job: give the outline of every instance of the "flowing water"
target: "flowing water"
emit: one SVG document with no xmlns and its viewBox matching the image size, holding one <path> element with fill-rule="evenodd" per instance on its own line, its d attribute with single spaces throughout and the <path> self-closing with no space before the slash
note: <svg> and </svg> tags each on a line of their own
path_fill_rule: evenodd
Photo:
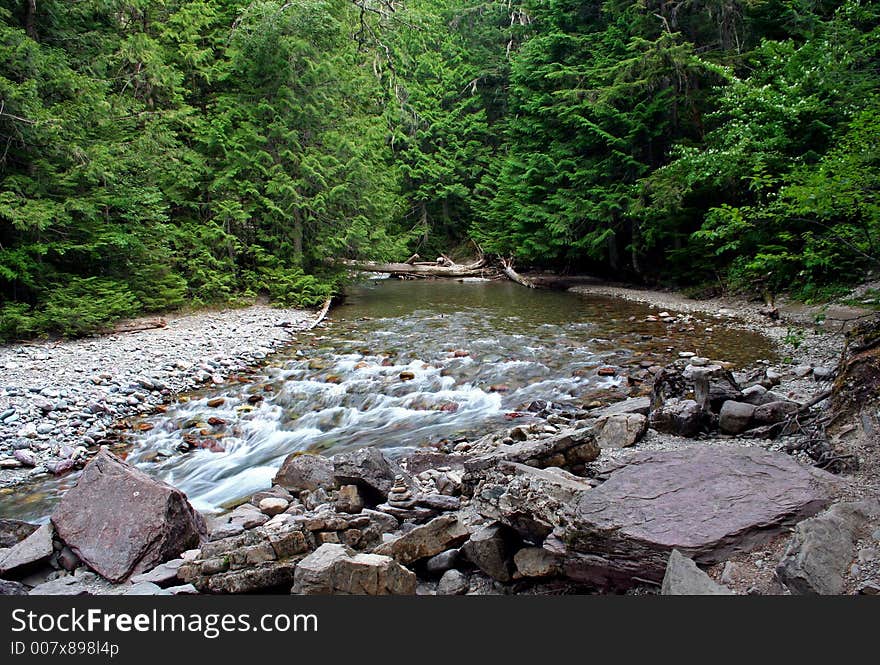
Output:
<svg viewBox="0 0 880 665">
<path fill-rule="evenodd" d="M 714 319 L 672 324 L 644 320 L 659 310 L 619 299 L 526 289 L 511 283 L 376 280 L 351 289 L 345 302 L 332 311 L 332 325 L 298 336 L 292 344 L 252 376 L 187 397 L 147 420 L 154 429 L 135 436 L 126 456 L 129 462 L 185 491 L 198 509 L 212 513 L 234 500 L 267 486 L 285 456 L 294 451 L 333 453 L 368 445 L 380 446 L 393 456 L 440 441 L 474 437 L 498 429 L 519 415 L 533 399 L 578 407 L 594 391 L 627 385 L 624 376 L 599 376 L 598 368 L 669 362 L 683 350 L 741 365 L 773 355 L 769 343 L 759 335 L 725 328 Z M 0 516 L 42 520 L 76 475 L 16 489 L 15 494 L 0 498 Z"/>
</svg>

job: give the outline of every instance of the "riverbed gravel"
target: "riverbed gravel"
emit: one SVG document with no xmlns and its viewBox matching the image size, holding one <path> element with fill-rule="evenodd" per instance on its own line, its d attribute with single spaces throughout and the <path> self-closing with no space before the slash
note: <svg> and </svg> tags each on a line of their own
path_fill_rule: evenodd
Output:
<svg viewBox="0 0 880 665">
<path fill-rule="evenodd" d="M 207 311 L 168 317 L 166 327 L 73 340 L 33 342 L 0 346 L 0 488 L 47 474 L 61 474 L 84 463 L 89 448 L 106 441 L 123 419 L 151 413 L 179 393 L 213 385 L 222 385 L 230 376 L 261 364 L 269 355 L 290 342 L 294 334 L 310 325 L 315 314 L 297 309 L 276 309 L 261 304 L 244 308 Z"/>
</svg>

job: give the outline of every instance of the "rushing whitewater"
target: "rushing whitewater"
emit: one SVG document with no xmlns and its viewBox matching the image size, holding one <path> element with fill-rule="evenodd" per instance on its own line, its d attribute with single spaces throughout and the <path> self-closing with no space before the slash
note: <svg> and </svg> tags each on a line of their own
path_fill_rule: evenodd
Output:
<svg viewBox="0 0 880 665">
<path fill-rule="evenodd" d="M 627 390 L 628 369 L 664 364 L 684 350 L 740 364 L 772 355 L 767 342 L 758 335 L 724 328 L 718 321 L 680 320 L 673 324 L 647 318 L 657 312 L 644 305 L 614 299 L 526 289 L 512 283 L 381 281 L 352 288 L 346 300 L 332 311 L 328 327 L 299 335 L 287 350 L 275 355 L 252 375 L 185 397 L 147 420 L 152 430 L 133 434 L 127 460 L 185 491 L 197 509 L 210 513 L 267 486 L 286 455 L 298 451 L 332 454 L 366 445 L 379 446 L 394 457 L 419 447 L 472 439 L 510 424 L 530 422 L 529 404 L 537 399 L 576 409 L 605 389 Z M 41 483 L 0 503 L 0 514 L 43 520 L 58 497 L 76 479 L 73 475 Z M 599 375 L 602 367 L 614 368 L 614 375 Z"/>
</svg>

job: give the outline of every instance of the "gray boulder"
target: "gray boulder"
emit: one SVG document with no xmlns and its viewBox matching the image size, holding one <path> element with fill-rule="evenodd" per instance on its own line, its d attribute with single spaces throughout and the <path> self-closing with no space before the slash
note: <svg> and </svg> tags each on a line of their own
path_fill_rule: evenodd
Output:
<svg viewBox="0 0 880 665">
<path fill-rule="evenodd" d="M 542 439 L 530 439 L 507 445 L 500 445 L 490 453 L 468 459 L 465 463 L 465 473 L 472 475 L 495 467 L 500 463 L 518 463 L 537 468 L 558 467 L 577 467 L 593 461 L 599 457 L 601 450 L 591 427 L 584 427 L 577 429 L 570 429 Z"/>
<path fill-rule="evenodd" d="M 628 588 L 639 578 L 661 582 L 671 549 L 677 549 L 704 566 L 726 560 L 735 552 L 751 550 L 789 526 L 818 512 L 828 504 L 839 482 L 833 475 L 801 465 L 789 456 L 757 448 L 693 445 L 684 450 L 638 454 L 627 464 L 612 472 L 605 484 L 581 494 L 574 505 L 566 508 L 551 536 L 545 540 L 543 547 L 564 557 L 564 571 L 569 578 L 604 588 Z"/>
<path fill-rule="evenodd" d="M 774 401 L 759 406 L 755 409 L 754 416 L 754 421 L 760 425 L 767 425 L 781 422 L 798 413 L 800 407 L 797 403 L 789 401 Z"/>
<path fill-rule="evenodd" d="M 19 577 L 41 564 L 45 563 L 54 552 L 53 541 L 54 530 L 51 524 L 47 524 L 40 527 L 24 539 L 0 555 L 0 575 L 5 576 L 11 575 Z"/>
<path fill-rule="evenodd" d="M 845 591 L 844 576 L 856 556 L 854 548 L 857 539 L 867 535 L 880 517 L 880 501 L 874 500 L 836 504 L 820 515 L 804 521 L 797 525 L 776 571 L 779 579 L 793 594 L 839 595 Z"/>
<path fill-rule="evenodd" d="M 726 402 L 722 405 L 719 417 L 719 426 L 722 432 L 730 434 L 739 434 L 751 428 L 756 407 L 751 404 L 731 400 Z"/>
<path fill-rule="evenodd" d="M 348 547 L 337 544 L 324 544 L 299 562 L 295 572 L 292 593 L 302 595 L 321 595 L 334 594 L 357 595 L 415 595 L 417 580 L 414 574 L 389 557 L 375 554 L 356 553 Z"/>
<path fill-rule="evenodd" d="M 333 472 L 336 482 L 341 485 L 354 484 L 358 486 L 365 500 L 374 505 L 385 500 L 395 481 L 396 476 L 402 476 L 407 486 L 413 490 L 417 489 L 409 475 L 402 470 L 400 466 L 388 458 L 376 447 L 365 447 L 349 452 L 339 454 L 329 458 L 333 465 Z"/>
<path fill-rule="evenodd" d="M 313 491 L 320 488 L 326 490 L 335 489 L 338 485 L 333 473 L 333 464 L 329 459 L 322 456 L 299 452 L 295 452 L 287 456 L 273 480 L 273 484 L 278 485 L 291 492 L 297 494 L 302 491 Z"/>
<path fill-rule="evenodd" d="M 454 567 L 459 557 L 459 549 L 449 549 L 428 559 L 425 564 L 428 572 L 433 573 L 442 573 Z"/>
<path fill-rule="evenodd" d="M 373 551 L 377 554 L 389 556 L 406 565 L 410 564 L 421 559 L 434 556 L 448 549 L 456 547 L 468 539 L 469 533 L 467 529 L 458 519 L 456 515 L 446 514 L 435 518 L 425 524 L 412 529 L 396 540 L 382 544 Z"/>
<path fill-rule="evenodd" d="M 622 448 L 632 446 L 643 437 L 647 430 L 648 421 L 646 416 L 638 413 L 617 414 L 601 418 L 596 422 L 595 429 L 597 436 L 597 442 L 600 448 L 604 449 L 613 448 Z"/>
<path fill-rule="evenodd" d="M 501 524 L 491 524 L 480 529 L 471 535 L 469 539 L 461 548 L 462 554 L 471 562 L 492 578 L 502 582 L 509 582 L 512 578 L 514 568 L 512 558 L 519 540 L 516 533 L 509 528 Z"/>
<path fill-rule="evenodd" d="M 704 414 L 695 400 L 688 399 L 670 398 L 650 413 L 649 426 L 659 432 L 690 438 L 697 436 L 704 428 Z"/>
<path fill-rule="evenodd" d="M 622 414 L 627 414 L 636 413 L 647 416 L 651 405 L 651 401 L 649 397 L 637 397 L 633 398 L 629 398 L 591 412 L 591 415 L 598 418 Z"/>
<path fill-rule="evenodd" d="M 514 578 L 538 578 L 556 575 L 560 569 L 560 557 L 542 548 L 536 547 L 526 547 L 519 550 L 514 556 L 515 571 Z"/>
<path fill-rule="evenodd" d="M 715 582 L 689 558 L 680 553 L 677 549 L 673 549 L 669 557 L 661 588 L 661 595 L 735 595 L 731 590 Z"/>
<path fill-rule="evenodd" d="M 469 583 L 467 578 L 464 574 L 457 570 L 452 569 L 445 572 L 441 578 L 437 587 L 437 595 L 442 595 L 446 596 L 453 595 L 463 595 L 467 593 L 469 589 Z"/>
<path fill-rule="evenodd" d="M 575 505 L 583 494 L 591 490 L 590 482 L 560 469 L 538 469 L 520 464 L 504 463 L 487 473 L 477 485 L 473 495 L 473 507 L 483 516 L 505 524 L 519 533 L 524 539 L 534 542 L 541 542 L 564 518 L 567 507 Z"/>
<path fill-rule="evenodd" d="M 128 465 L 106 451 L 101 451 L 86 467 L 76 485 L 65 494 L 51 518 L 59 537 L 91 568 L 109 580 L 118 582 L 176 557 L 182 552 L 198 546 L 205 537 L 206 529 L 204 520 L 192 507 L 182 492 Z"/>
</svg>

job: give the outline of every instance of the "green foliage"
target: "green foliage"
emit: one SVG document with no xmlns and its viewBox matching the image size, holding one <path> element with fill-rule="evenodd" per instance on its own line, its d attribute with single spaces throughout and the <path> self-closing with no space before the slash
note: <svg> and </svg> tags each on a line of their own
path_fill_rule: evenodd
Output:
<svg viewBox="0 0 880 665">
<path fill-rule="evenodd" d="M 92 277 L 88 278 L 72 278 L 68 284 L 52 290 L 38 316 L 42 321 L 42 328 L 65 335 L 76 336 L 86 334 L 106 326 L 116 320 L 132 315 L 138 311 L 140 304 L 135 296 L 124 283 L 105 278 Z"/>
<path fill-rule="evenodd" d="M 279 304 L 316 305 L 343 282 L 327 263 L 329 258 L 401 259 L 416 250 L 428 257 L 462 246 L 517 259 L 520 265 L 550 266 L 646 281 L 793 293 L 805 299 L 823 300 L 878 267 L 880 259 L 880 121 L 878 59 L 880 4 L 875 0 L 828 3 L 798 0 L 604 1 L 370 0 L 40 0 L 1 0 L 0 5 L 0 340 L 45 333 L 85 334 L 121 316 L 209 303 L 242 302 L 266 295 Z"/>
</svg>

